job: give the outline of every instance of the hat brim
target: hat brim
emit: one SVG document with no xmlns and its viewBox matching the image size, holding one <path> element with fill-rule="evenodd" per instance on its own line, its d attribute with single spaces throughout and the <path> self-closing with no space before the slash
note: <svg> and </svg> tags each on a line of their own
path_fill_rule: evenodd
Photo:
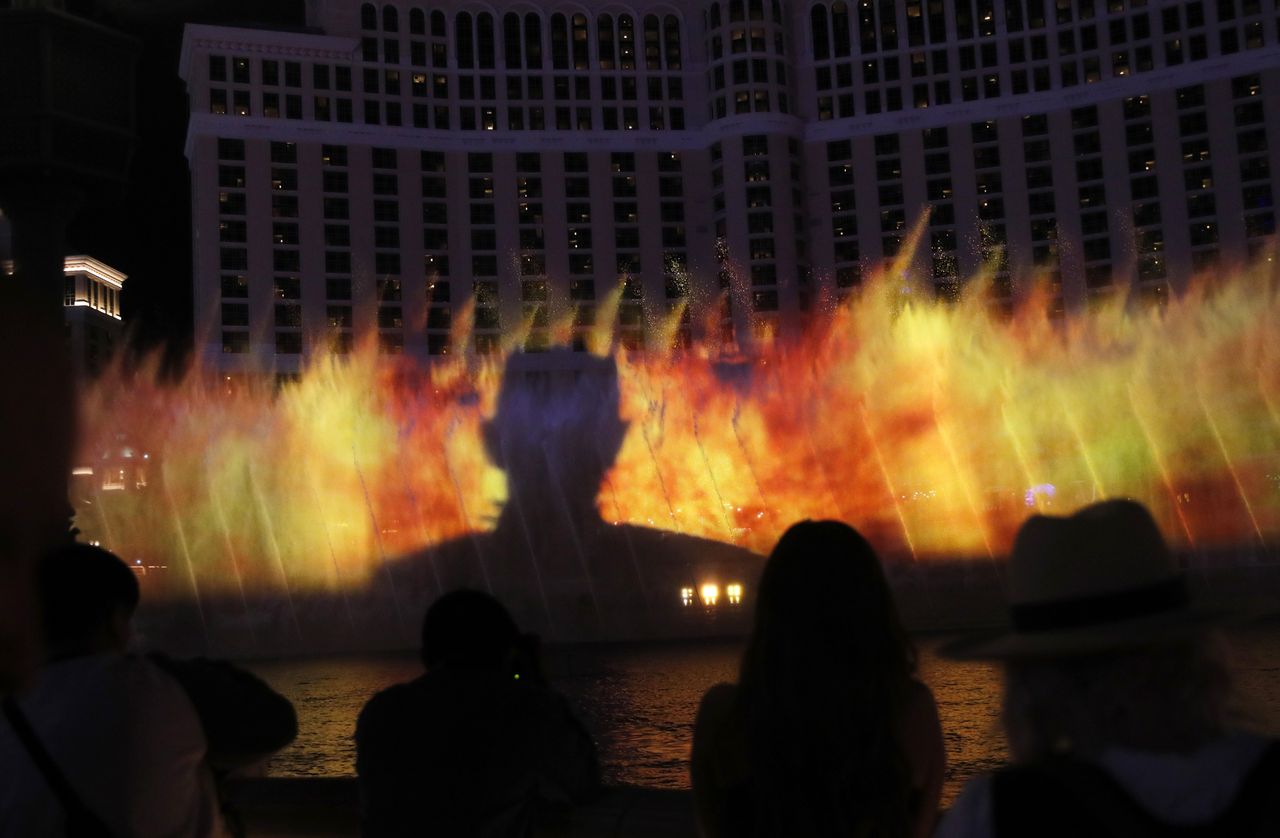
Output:
<svg viewBox="0 0 1280 838">
<path fill-rule="evenodd" d="M 1126 650 L 1192 637 L 1228 620 L 1230 613 L 1222 608 L 1190 607 L 1162 614 L 1061 630 L 1026 632 L 1007 630 L 967 636 L 942 645 L 937 651 L 942 657 L 955 660 L 1001 660 L 1068 657 Z"/>
</svg>

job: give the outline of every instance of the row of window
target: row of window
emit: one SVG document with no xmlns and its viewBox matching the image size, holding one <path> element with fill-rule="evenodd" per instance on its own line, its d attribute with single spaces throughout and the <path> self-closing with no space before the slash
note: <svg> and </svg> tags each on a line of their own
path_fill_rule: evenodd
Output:
<svg viewBox="0 0 1280 838">
<path fill-rule="evenodd" d="M 545 35 L 543 16 L 532 11 L 523 15 L 509 11 L 501 19 L 503 65 L 509 69 L 543 69 L 545 53 L 550 55 L 550 67 L 561 70 L 584 70 L 592 66 L 590 52 L 594 41 L 594 66 L 604 70 L 635 70 L 642 64 L 646 70 L 681 70 L 681 23 L 675 15 L 647 15 L 639 19 L 633 14 L 599 14 L 592 25 L 585 14 L 553 14 L 546 23 Z M 454 15 L 453 38 L 455 65 L 460 68 L 495 69 L 498 54 L 496 17 L 491 13 L 460 11 Z M 363 60 L 400 64 L 399 13 L 395 7 L 385 6 L 380 20 L 372 4 L 362 7 L 362 29 L 396 36 L 379 38 L 367 35 L 363 40 Z M 410 11 L 409 35 L 427 36 L 427 19 L 420 8 Z M 447 23 L 444 13 L 437 10 L 431 14 L 430 36 L 434 39 L 447 39 Z M 415 66 L 426 66 L 426 41 L 410 40 L 410 61 Z M 443 67 L 447 61 L 447 44 L 432 43 L 432 66 Z"/>
<path fill-rule="evenodd" d="M 1142 95 L 1124 101 L 1138 280 L 1155 282 L 1150 290 L 1158 296 L 1164 294 L 1163 228 L 1155 166 L 1150 99 Z M 1071 142 L 1075 163 L 1081 239 L 1086 283 L 1092 289 L 1112 285 L 1111 242 L 1097 109 L 1090 107 L 1071 110 Z M 1202 85 L 1177 90 L 1180 135 L 1187 138 L 1182 145 L 1190 242 L 1195 250 L 1194 269 L 1204 268 L 1215 255 L 1218 231 L 1208 144 Z M 1235 117 L 1247 238 L 1258 239 L 1275 233 L 1266 139 L 1258 76 L 1244 76 L 1232 81 Z M 1033 260 L 1061 288 L 1056 256 L 1058 234 L 1047 116 L 1033 115 L 1022 118 L 1024 160 Z M 847 140 L 827 144 L 836 287 L 854 284 L 856 273 L 842 273 L 844 263 L 859 260 L 853 184 L 853 144 Z M 996 123 L 973 124 L 973 152 L 982 256 L 989 261 L 1004 240 L 1002 182 Z M 955 249 L 953 232 L 941 228 L 953 224 L 946 128 L 924 130 L 927 198 L 932 209 L 931 232 L 935 281 L 955 273 L 946 253 Z M 886 257 L 894 254 L 904 222 L 897 135 L 882 135 L 875 142 L 882 251 Z"/>
<path fill-rule="evenodd" d="M 956 0 L 948 5 L 939 0 L 838 0 L 813 4 L 809 14 L 810 43 L 815 61 L 950 44 L 952 30 L 960 41 L 1055 27 L 1060 30 L 1081 22 L 1112 16 L 1106 23 L 1112 46 L 1151 37 L 1158 18 L 1162 35 L 1176 37 L 1208 25 L 1202 0 L 1167 6 L 1159 10 L 1148 10 L 1146 2 L 1127 3 L 1117 0 L 1003 0 L 998 6 L 994 0 Z M 1242 20 L 1264 12 L 1262 0 L 1219 0 L 1212 4 L 1217 25 L 1242 23 L 1246 28 L 1257 21 Z M 1096 33 L 1097 24 L 1086 24 L 1081 30 Z M 1004 27 L 997 31 L 1002 16 Z"/>
<path fill-rule="evenodd" d="M 857 88 L 861 87 L 865 113 L 872 114 L 911 107 L 921 108 L 1002 96 L 1001 73 L 995 44 L 984 44 L 980 49 L 965 45 L 958 50 L 961 71 L 974 71 L 980 66 L 991 71 L 976 75 L 957 75 L 949 72 L 948 51 L 920 52 L 815 67 L 816 108 L 818 120 L 853 117 L 857 112 Z M 1131 49 L 1122 45 L 1099 55 L 1083 55 L 1052 63 L 1045 35 L 1009 41 L 1010 65 L 1043 59 L 1044 63 L 1025 68 L 1008 68 L 1009 90 L 1013 95 L 1051 90 L 1055 85 L 1068 88 L 1171 66 L 1207 59 L 1210 55 L 1205 34 L 1167 40 L 1162 47 L 1163 65 L 1157 62 L 1157 47 L 1143 44 Z M 1234 27 L 1220 32 L 1219 55 L 1264 47 L 1261 21 L 1250 22 L 1238 32 Z M 1075 56 L 1074 31 L 1060 33 L 1058 56 Z M 934 82 L 921 81 L 908 85 L 879 87 L 884 82 L 899 82 L 904 65 L 912 78 L 936 76 Z M 1084 39 L 1081 51 L 1096 48 L 1096 37 Z"/>
</svg>

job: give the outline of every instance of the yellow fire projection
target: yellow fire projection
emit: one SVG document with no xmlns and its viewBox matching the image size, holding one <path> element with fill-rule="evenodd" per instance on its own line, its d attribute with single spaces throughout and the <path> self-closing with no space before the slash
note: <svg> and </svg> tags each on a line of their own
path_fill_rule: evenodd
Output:
<svg viewBox="0 0 1280 838">
<path fill-rule="evenodd" d="M 628 435 L 596 501 L 603 518 L 704 536 L 767 552 L 785 527 L 800 518 L 838 517 L 862 529 L 885 554 L 917 561 L 1004 554 L 1019 523 L 1035 510 L 1064 512 L 1100 497 L 1130 496 L 1149 503 L 1171 537 L 1186 548 L 1270 544 L 1280 532 L 1280 280 L 1269 261 L 1248 270 L 1203 279 L 1161 309 L 1126 304 L 1123 292 L 1079 315 L 1053 321 L 1044 296 L 1032 292 L 1009 319 L 989 316 L 984 278 L 976 277 L 959 303 L 942 303 L 890 271 L 814 322 L 801 340 L 774 342 L 748 356 L 710 342 L 663 354 L 632 355 L 616 349 Z M 455 356 L 426 367 L 365 348 L 315 361 L 294 385 L 232 382 L 201 368 L 170 384 L 149 369 L 108 373 L 85 392 L 82 461 L 77 526 L 131 562 L 166 565 L 184 591 L 334 590 L 362 585 L 384 560 L 492 525 L 505 493 L 504 476 L 487 461 L 478 432 L 500 386 L 501 362 Z M 606 353 L 614 343 L 608 330 L 590 336 L 589 347 Z M 658 333 L 674 335 L 673 324 L 653 324 Z"/>
</svg>

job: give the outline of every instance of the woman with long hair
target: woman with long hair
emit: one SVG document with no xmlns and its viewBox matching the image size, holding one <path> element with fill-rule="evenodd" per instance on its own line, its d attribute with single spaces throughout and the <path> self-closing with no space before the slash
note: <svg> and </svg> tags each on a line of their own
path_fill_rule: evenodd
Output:
<svg viewBox="0 0 1280 838">
<path fill-rule="evenodd" d="M 877 555 L 865 539 L 850 526 L 836 521 L 806 521 L 793 525 L 776 544 L 759 581 L 754 628 L 742 663 L 738 685 L 715 685 L 702 700 L 695 728 L 692 759 L 692 784 L 701 828 L 706 836 L 858 836 L 862 838 L 899 838 L 930 835 L 936 819 L 944 766 L 942 737 L 933 696 L 915 676 L 916 653 L 901 623 Z"/>
</svg>

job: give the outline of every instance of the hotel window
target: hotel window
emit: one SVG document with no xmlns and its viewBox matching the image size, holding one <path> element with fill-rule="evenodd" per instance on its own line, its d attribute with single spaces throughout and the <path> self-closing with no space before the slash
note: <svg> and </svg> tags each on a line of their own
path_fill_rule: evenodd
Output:
<svg viewBox="0 0 1280 838">
<path fill-rule="evenodd" d="M 273 194 L 271 205 L 273 218 L 298 218 L 298 197 L 295 195 L 287 195 Z"/>
<path fill-rule="evenodd" d="M 222 275 L 220 280 L 221 286 L 221 296 L 224 298 L 248 298 L 248 280 L 246 276 L 242 274 L 233 274 L 231 275 Z M 247 312 L 245 321 L 247 325 Z"/>
<path fill-rule="evenodd" d="M 219 193 L 219 212 L 224 215 L 246 215 L 246 199 L 244 193 L 240 192 L 229 192 L 223 191 Z"/>
<path fill-rule="evenodd" d="M 470 69 L 474 67 L 475 61 L 475 53 L 473 37 L 472 18 L 468 12 L 459 12 L 455 19 L 455 53 L 456 63 L 459 68 Z"/>
<path fill-rule="evenodd" d="M 336 306 L 331 305 L 326 307 L 326 322 L 330 329 L 348 329 L 352 327 L 353 323 L 352 307 L 340 305 Z"/>
<path fill-rule="evenodd" d="M 525 15 L 525 68 L 533 70 L 540 70 L 543 66 L 543 21 L 538 14 L 530 12 Z"/>
<path fill-rule="evenodd" d="M 247 327 L 249 324 L 249 315 L 247 305 L 238 303 L 228 303 L 224 302 L 221 307 L 221 322 L 224 327 Z"/>
<path fill-rule="evenodd" d="M 351 273 L 351 255 L 349 252 L 337 251 L 325 251 L 325 272 L 332 274 L 347 274 Z"/>
<path fill-rule="evenodd" d="M 1262 124 L 1263 118 L 1261 90 L 1262 82 L 1258 74 L 1232 78 L 1233 112 L 1237 137 L 1245 233 L 1249 240 L 1273 235 L 1276 229 L 1266 129 Z M 1256 256 L 1261 246 L 1258 242 L 1250 242 L 1250 257 Z"/>
<path fill-rule="evenodd" d="M 224 247 L 220 249 L 220 268 L 225 271 L 243 271 L 248 269 L 248 257 L 247 250 L 243 248 L 230 248 Z"/>
<path fill-rule="evenodd" d="M 301 306 L 294 303 L 277 303 L 274 308 L 274 323 L 276 327 L 301 327 L 302 323 L 302 313 Z"/>
<path fill-rule="evenodd" d="M 343 198 L 337 198 L 327 197 L 322 200 L 323 217 L 326 219 L 337 220 L 347 220 L 349 217 L 349 203 L 347 199 Z"/>
<path fill-rule="evenodd" d="M 247 332 L 233 332 L 223 331 L 222 336 L 222 351 L 226 354 L 244 354 L 249 352 L 249 337 Z"/>
<path fill-rule="evenodd" d="M 333 247 L 350 247 L 350 232 L 349 227 L 342 225 L 336 225 L 326 224 L 324 228 L 324 242 L 326 246 Z"/>
<path fill-rule="evenodd" d="M 326 300 L 352 300 L 352 282 L 350 277 L 327 277 L 325 280 Z"/>
</svg>

